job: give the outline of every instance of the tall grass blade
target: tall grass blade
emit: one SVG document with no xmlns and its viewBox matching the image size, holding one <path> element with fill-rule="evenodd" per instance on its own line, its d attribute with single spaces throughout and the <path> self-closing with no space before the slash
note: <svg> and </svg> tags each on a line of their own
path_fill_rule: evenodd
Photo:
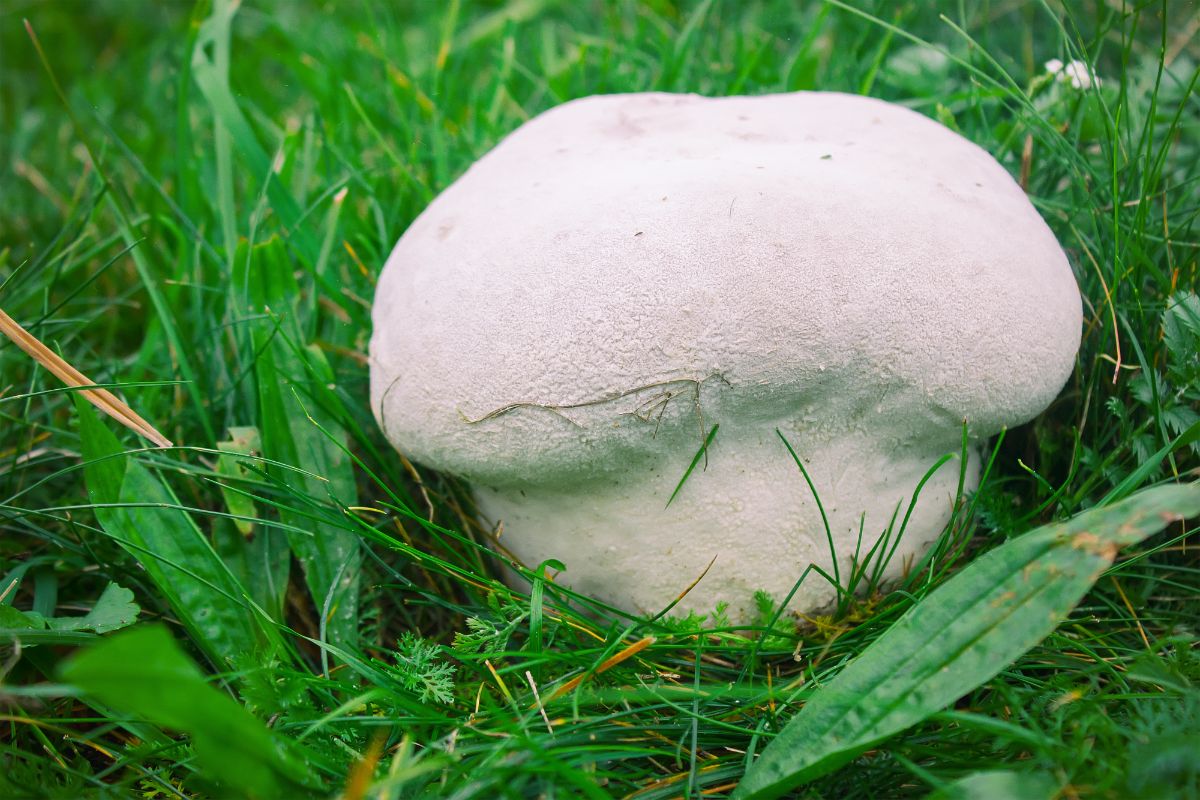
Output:
<svg viewBox="0 0 1200 800">
<path fill-rule="evenodd" d="M 239 246 L 235 285 L 242 288 L 247 312 L 256 317 L 250 324 L 257 358 L 254 368 L 258 386 L 262 447 L 265 456 L 285 463 L 303 466 L 308 474 L 275 472 L 275 477 L 309 498 L 330 497 L 344 506 L 355 505 L 356 487 L 351 460 L 339 442 L 331 440 L 323 430 L 344 440 L 342 428 L 329 409 L 338 407 L 338 401 L 329 388 L 335 378 L 319 349 L 304 346 L 298 314 L 300 294 L 285 247 L 277 238 L 258 246 Z M 336 524 L 314 522 L 310 516 L 280 508 L 280 519 L 289 525 L 288 541 L 301 565 L 328 641 L 344 648 L 355 643 L 358 618 L 358 593 L 361 556 L 357 535 Z M 311 535 L 291 531 L 292 527 L 311 531 Z"/>
<path fill-rule="evenodd" d="M 703 458 L 707 458 L 707 452 L 719 428 L 719 424 L 714 424 L 710 430 L 701 446 L 694 456 L 692 460 L 674 489 L 667 502 L 665 507 L 669 507 L 680 492 L 690 476 Z"/>
<path fill-rule="evenodd" d="M 193 49 L 191 67 L 194 78 L 219 124 L 228 134 L 256 184 L 265 187 L 269 203 L 278 216 L 290 242 L 309 266 L 318 262 L 319 246 L 309 228 L 301 223 L 301 210 L 279 178 L 273 163 L 238 104 L 228 83 L 227 51 L 231 34 L 230 26 L 239 3 L 228 0 L 216 0 L 211 17 L 202 23 Z M 223 220 L 226 238 L 232 236 L 230 219 L 232 196 L 227 190 L 222 196 Z"/>
</svg>

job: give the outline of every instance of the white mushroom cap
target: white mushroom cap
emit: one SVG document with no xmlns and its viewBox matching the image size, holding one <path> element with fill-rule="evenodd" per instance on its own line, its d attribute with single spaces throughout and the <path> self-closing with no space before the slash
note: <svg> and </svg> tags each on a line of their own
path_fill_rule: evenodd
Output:
<svg viewBox="0 0 1200 800">
<path fill-rule="evenodd" d="M 809 562 L 833 569 L 825 531 L 809 489 L 777 434 L 779 428 L 803 459 L 827 512 L 843 574 L 856 550 L 865 553 L 940 454 L 958 450 L 964 420 L 974 442 L 1031 418 L 1051 402 L 1071 372 L 1081 333 L 1081 297 L 1064 252 L 1019 187 L 985 151 L 935 122 L 897 105 L 858 96 L 806 92 L 771 96 L 716 98 L 661 94 L 598 96 L 563 104 L 520 127 L 437 198 L 396 244 L 377 287 L 371 355 L 372 405 L 387 437 L 411 459 L 473 481 L 482 512 L 504 522 L 505 545 L 530 565 L 552 557 L 567 563 L 561 581 L 631 611 L 656 612 L 696 578 L 715 555 L 716 565 L 681 606 L 704 611 L 723 599 L 743 618 L 756 588 L 783 598 Z M 896 577 L 941 532 L 958 482 L 959 465 L 949 463 L 928 482 L 886 575 Z M 703 472 L 697 469 L 669 508 L 666 503 L 713 423 L 720 423 Z M 792 607 L 813 610 L 834 597 L 830 585 L 809 577 Z M 966 488 L 975 486 L 977 467 L 969 464 Z"/>
</svg>

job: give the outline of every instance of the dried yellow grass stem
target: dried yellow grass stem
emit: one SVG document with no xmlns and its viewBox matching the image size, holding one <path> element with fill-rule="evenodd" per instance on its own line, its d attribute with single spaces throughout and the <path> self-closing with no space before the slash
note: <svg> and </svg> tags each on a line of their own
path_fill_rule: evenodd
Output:
<svg viewBox="0 0 1200 800">
<path fill-rule="evenodd" d="M 551 702 L 575 689 L 590 675 L 602 673 L 642 651 L 647 647 L 655 643 L 656 639 L 652 636 L 647 636 L 610 657 L 600 664 L 594 671 L 582 674 L 568 681 L 553 692 L 546 702 Z"/>
<path fill-rule="evenodd" d="M 133 431 L 160 447 L 172 447 L 172 443 L 126 404 L 106 389 L 97 387 L 93 381 L 72 366 L 26 330 L 0 308 L 0 330 L 28 355 L 70 387 L 94 387 L 80 389 L 83 396 L 96 407 Z"/>
</svg>

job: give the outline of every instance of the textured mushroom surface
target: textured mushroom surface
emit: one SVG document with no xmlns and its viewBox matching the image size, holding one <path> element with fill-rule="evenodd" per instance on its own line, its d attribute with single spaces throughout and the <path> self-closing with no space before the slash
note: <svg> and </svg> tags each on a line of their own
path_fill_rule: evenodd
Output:
<svg viewBox="0 0 1200 800">
<path fill-rule="evenodd" d="M 407 230 L 389 258 L 376 290 L 371 357 L 371 404 L 387 437 L 410 459 L 471 481 L 483 515 L 503 525 L 503 545 L 530 566 L 554 557 L 568 566 L 558 581 L 630 611 L 656 613 L 717 560 L 678 609 L 706 611 L 726 601 L 733 619 L 747 619 L 759 588 L 782 600 L 810 563 L 832 572 L 833 560 L 818 505 L 776 430 L 801 457 L 823 505 L 842 577 L 889 528 L 887 578 L 896 578 L 926 550 L 948 521 L 961 474 L 967 491 L 978 483 L 977 442 L 1039 413 L 1052 401 L 1072 370 L 1082 328 L 1079 290 L 1061 247 L 1009 174 L 985 151 L 937 123 L 897 105 L 849 94 L 806 93 L 722 98 L 661 94 L 597 96 L 565 103 L 524 124 L 447 188 Z M 819 609 L 835 597 L 830 583 L 810 574 L 793 598 L 792 610 Z M 964 420 L 972 440 L 966 465 L 955 458 L 934 473 L 909 509 L 918 482 L 943 454 L 959 452 Z M 668 508 L 668 500 L 714 424 L 720 425 L 705 456 Z"/>
</svg>

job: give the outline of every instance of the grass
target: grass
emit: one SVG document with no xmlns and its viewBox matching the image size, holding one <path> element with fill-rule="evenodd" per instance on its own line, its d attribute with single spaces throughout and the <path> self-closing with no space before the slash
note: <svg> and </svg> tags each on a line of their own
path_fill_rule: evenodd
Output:
<svg viewBox="0 0 1200 800">
<path fill-rule="evenodd" d="M 298 795 L 364 797 L 726 797 L 767 743 L 848 663 L 972 558 L 1032 529 L 1160 483 L 1184 480 L 1200 466 L 1200 300 L 1200 105 L 1196 11 L 1184 3 L 954 3 L 940 17 L 922 3 L 382 3 L 246 2 L 233 16 L 228 5 L 13 2 L 0 9 L 0 307 L 67 363 L 121 398 L 176 446 L 157 450 L 113 423 L 16 346 L 0 346 L 0 722 L 0 794 L 13 797 Z M 1017 176 L 1068 252 L 1085 297 L 1085 331 L 1076 371 L 1050 410 L 997 443 L 990 478 L 963 506 L 926 567 L 892 595 L 859 598 L 800 630 L 763 598 L 760 630 L 732 630 L 720 616 L 638 620 L 598 606 L 585 615 L 535 569 L 529 595 L 506 590 L 463 485 L 405 462 L 384 443 L 368 410 L 365 357 L 373 281 L 395 240 L 432 197 L 507 133 L 534 114 L 581 94 L 648 90 L 759 93 L 815 88 L 859 92 L 906 103 L 980 143 Z M 1200 551 L 1180 521 L 1120 557 L 1056 631 L 966 695 L 808 783 L 800 797 L 953 797 L 957 780 L 991 786 L 989 797 L 1200 797 L 1194 730 L 1200 729 Z M 1080 89 L 1045 73 L 1049 59 L 1092 63 L 1100 84 Z"/>
</svg>

